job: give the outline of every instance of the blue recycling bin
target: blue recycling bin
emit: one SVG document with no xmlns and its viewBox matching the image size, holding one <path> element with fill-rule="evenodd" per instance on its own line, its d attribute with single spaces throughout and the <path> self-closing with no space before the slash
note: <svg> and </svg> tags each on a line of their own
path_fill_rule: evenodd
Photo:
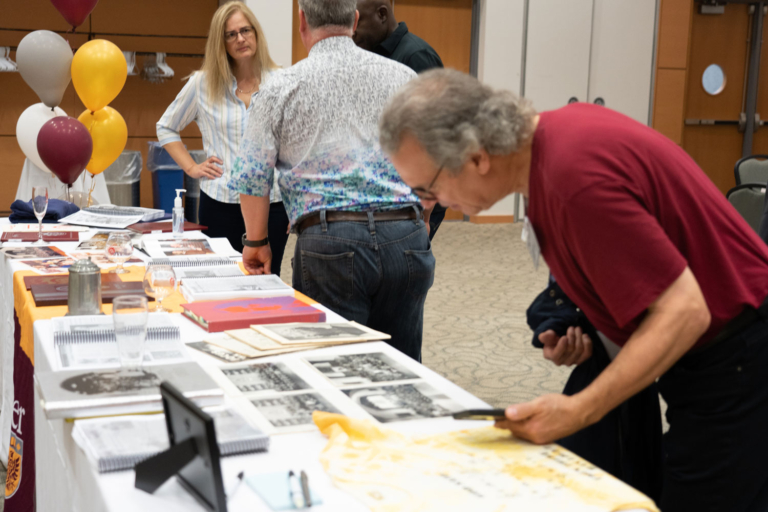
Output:
<svg viewBox="0 0 768 512">
<path fill-rule="evenodd" d="M 174 205 L 175 189 L 184 189 L 184 172 L 176 163 L 165 149 L 156 141 L 148 141 L 148 147 L 147 168 L 152 174 L 153 208 L 163 210 L 167 213 L 171 213 Z"/>
</svg>

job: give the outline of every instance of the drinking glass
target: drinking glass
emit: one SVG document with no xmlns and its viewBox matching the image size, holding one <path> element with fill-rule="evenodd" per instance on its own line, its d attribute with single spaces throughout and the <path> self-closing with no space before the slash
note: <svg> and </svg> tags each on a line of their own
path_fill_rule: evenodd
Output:
<svg viewBox="0 0 768 512">
<path fill-rule="evenodd" d="M 38 220 L 39 228 L 39 240 L 31 245 L 47 245 L 43 240 L 42 221 L 46 213 L 48 204 L 48 188 L 43 186 L 33 187 L 32 192 L 32 202 L 34 214 Z"/>
<path fill-rule="evenodd" d="M 155 312 L 171 312 L 162 306 L 162 300 L 173 293 L 176 287 L 176 275 L 171 265 L 149 265 L 144 277 L 144 290 L 146 294 L 156 299 L 156 306 L 150 311 Z"/>
<path fill-rule="evenodd" d="M 130 272 L 122 266 L 131 257 L 133 250 L 132 240 L 129 234 L 125 233 L 111 233 L 108 238 L 105 245 L 105 256 L 111 261 L 117 264 L 116 268 L 109 271 L 109 273 L 123 274 Z"/>
<path fill-rule="evenodd" d="M 136 372 L 141 370 L 143 355 L 143 350 L 146 338 L 148 315 L 148 305 L 146 297 L 138 296 L 121 296 L 113 299 L 113 319 L 121 366 L 125 372 Z"/>
</svg>

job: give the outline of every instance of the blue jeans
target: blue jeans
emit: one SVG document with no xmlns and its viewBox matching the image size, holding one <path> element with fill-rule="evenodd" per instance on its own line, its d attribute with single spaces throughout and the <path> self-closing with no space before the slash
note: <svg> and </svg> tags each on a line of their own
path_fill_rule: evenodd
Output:
<svg viewBox="0 0 768 512">
<path fill-rule="evenodd" d="M 374 221 L 370 213 L 368 222 L 325 222 L 325 212 L 321 212 L 321 223 L 304 230 L 298 237 L 293 262 L 293 287 L 344 317 L 390 335 L 389 344 L 414 359 L 420 362 L 423 325 L 423 314 L 426 295 L 434 280 L 435 263 L 425 225 L 422 220 Z"/>
</svg>

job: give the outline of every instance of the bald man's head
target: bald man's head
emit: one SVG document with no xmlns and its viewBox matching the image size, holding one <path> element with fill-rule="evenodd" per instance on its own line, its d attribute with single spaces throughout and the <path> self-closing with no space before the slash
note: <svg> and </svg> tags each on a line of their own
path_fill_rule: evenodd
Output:
<svg viewBox="0 0 768 512">
<path fill-rule="evenodd" d="M 360 15 L 358 25 L 353 38 L 356 44 L 365 50 L 372 51 L 392 33 L 397 26 L 397 22 L 394 17 L 390 0 L 358 0 L 357 9 Z"/>
</svg>

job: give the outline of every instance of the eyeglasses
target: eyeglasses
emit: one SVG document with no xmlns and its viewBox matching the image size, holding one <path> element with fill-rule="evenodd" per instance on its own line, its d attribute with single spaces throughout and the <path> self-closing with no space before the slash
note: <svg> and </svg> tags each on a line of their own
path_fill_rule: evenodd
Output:
<svg viewBox="0 0 768 512">
<path fill-rule="evenodd" d="M 426 188 L 422 187 L 418 187 L 412 188 L 413 193 L 418 197 L 423 200 L 430 201 L 437 201 L 437 197 L 431 192 L 432 187 L 433 187 L 444 168 L 444 166 L 441 166 L 435 175 L 434 179 L 431 182 Z"/>
<path fill-rule="evenodd" d="M 238 35 L 242 35 L 245 40 L 254 33 L 254 28 L 250 26 L 242 27 L 239 31 L 230 31 L 224 33 L 225 41 L 228 42 L 232 42 L 237 39 Z"/>
</svg>

